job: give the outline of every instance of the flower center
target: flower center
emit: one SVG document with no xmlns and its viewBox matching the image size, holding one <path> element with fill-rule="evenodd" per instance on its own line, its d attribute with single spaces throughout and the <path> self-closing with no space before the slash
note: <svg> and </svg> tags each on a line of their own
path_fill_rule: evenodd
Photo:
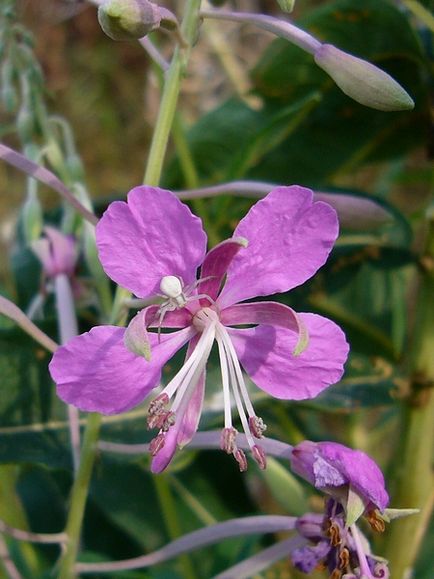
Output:
<svg viewBox="0 0 434 579">
<path fill-rule="evenodd" d="M 211 323 L 215 323 L 219 322 L 219 317 L 216 311 L 209 307 L 205 307 L 197 311 L 193 317 L 192 322 L 193 325 L 198 332 L 202 333 Z"/>
</svg>

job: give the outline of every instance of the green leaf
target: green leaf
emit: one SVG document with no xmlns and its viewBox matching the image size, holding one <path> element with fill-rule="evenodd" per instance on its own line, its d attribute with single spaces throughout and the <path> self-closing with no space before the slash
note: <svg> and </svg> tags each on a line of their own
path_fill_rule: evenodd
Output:
<svg viewBox="0 0 434 579">
<path fill-rule="evenodd" d="M 347 363 L 345 375 L 339 383 L 327 389 L 316 398 L 303 403 L 303 405 L 319 410 L 351 414 L 358 410 L 389 407 L 395 404 L 398 393 L 405 382 L 394 366 L 379 358 L 374 359 L 360 354 L 351 354 Z"/>
<path fill-rule="evenodd" d="M 294 477 L 290 471 L 282 466 L 277 460 L 272 457 L 267 457 L 267 468 L 259 472 L 265 481 L 273 497 L 282 508 L 288 513 L 294 516 L 298 516 L 303 514 L 308 511 L 308 502 L 304 492 L 303 486 L 300 484 L 299 480 Z"/>
</svg>

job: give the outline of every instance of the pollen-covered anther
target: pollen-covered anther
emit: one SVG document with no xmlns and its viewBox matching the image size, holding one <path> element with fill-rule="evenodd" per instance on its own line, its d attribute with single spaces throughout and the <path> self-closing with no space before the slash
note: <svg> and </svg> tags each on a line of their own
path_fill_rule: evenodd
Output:
<svg viewBox="0 0 434 579">
<path fill-rule="evenodd" d="M 167 422 L 169 415 L 174 414 L 166 410 L 166 406 L 169 402 L 169 398 L 167 394 L 163 393 L 153 400 L 150 404 L 148 410 L 147 425 L 150 430 L 155 428 L 162 429 Z"/>
<path fill-rule="evenodd" d="M 367 519 L 369 524 L 373 530 L 380 533 L 384 532 L 385 528 L 385 523 L 384 519 L 380 516 L 376 510 L 371 510 L 367 515 Z"/>
<path fill-rule="evenodd" d="M 149 445 L 149 451 L 152 456 L 154 456 L 164 447 L 165 441 L 165 436 L 163 433 L 159 433 L 154 439 L 152 439 Z"/>
<path fill-rule="evenodd" d="M 330 542 L 333 547 L 337 547 L 341 542 L 342 541 L 339 526 L 334 522 L 329 521 L 331 522 L 330 523 L 326 531 L 326 535 L 330 538 Z"/>
<path fill-rule="evenodd" d="M 148 413 L 149 415 L 160 414 L 165 408 L 169 402 L 169 397 L 166 393 L 162 393 L 153 400 L 151 402 L 149 405 L 148 409 Z"/>
<path fill-rule="evenodd" d="M 347 569 L 350 563 L 350 553 L 347 547 L 343 547 L 339 554 L 339 568 L 343 570 Z"/>
<path fill-rule="evenodd" d="M 232 427 L 228 428 L 224 428 L 221 433 L 220 444 L 220 448 L 228 454 L 233 454 L 236 450 L 236 438 L 238 433 L 236 429 Z"/>
<path fill-rule="evenodd" d="M 174 425 L 176 420 L 176 416 L 174 412 L 170 411 L 165 414 L 164 419 L 162 423 L 161 428 L 164 432 L 168 431 L 170 427 Z"/>
<path fill-rule="evenodd" d="M 258 446 L 259 445 L 254 445 L 252 448 L 252 453 L 255 460 L 259 466 L 260 470 L 265 470 L 267 463 L 266 459 L 266 455 L 262 447 Z"/>
<path fill-rule="evenodd" d="M 257 438 L 261 438 L 263 435 L 263 433 L 267 430 L 267 426 L 264 422 L 262 418 L 255 416 L 250 416 L 248 421 L 250 429 L 253 435 Z"/>
<path fill-rule="evenodd" d="M 248 465 L 246 456 L 243 450 L 239 449 L 237 449 L 233 454 L 233 455 L 235 459 L 238 463 L 240 472 L 245 472 L 247 469 Z"/>
</svg>

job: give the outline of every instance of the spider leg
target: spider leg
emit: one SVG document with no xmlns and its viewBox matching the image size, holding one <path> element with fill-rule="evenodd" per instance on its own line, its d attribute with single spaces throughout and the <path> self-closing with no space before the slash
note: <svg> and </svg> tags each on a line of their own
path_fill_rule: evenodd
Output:
<svg viewBox="0 0 434 579">
<path fill-rule="evenodd" d="M 163 304 L 160 307 L 156 315 L 159 315 L 158 327 L 157 331 L 158 337 L 158 343 L 160 343 L 161 337 L 161 329 L 164 318 L 167 312 L 176 310 L 177 309 L 177 305 L 169 301 L 167 303 Z M 154 320 L 155 322 L 155 317 Z"/>
<path fill-rule="evenodd" d="M 215 300 L 212 299 L 209 295 L 205 294 L 195 294 L 197 295 L 190 296 L 186 298 L 186 301 L 193 301 L 201 299 L 207 299 L 211 305 L 215 305 Z"/>
</svg>

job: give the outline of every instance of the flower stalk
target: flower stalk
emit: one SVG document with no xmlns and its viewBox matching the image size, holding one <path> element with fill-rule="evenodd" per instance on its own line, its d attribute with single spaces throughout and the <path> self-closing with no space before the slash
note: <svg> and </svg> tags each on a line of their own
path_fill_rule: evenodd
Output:
<svg viewBox="0 0 434 579">
<path fill-rule="evenodd" d="M 434 346 L 434 303 L 432 298 L 434 289 L 434 216 L 430 218 L 426 253 L 423 260 L 425 265 L 420 285 L 417 307 L 411 363 L 413 372 L 412 392 L 403 409 L 403 444 L 399 452 L 400 472 L 392 503 L 403 507 L 419 508 L 421 512 L 419 516 L 410 517 L 396 522 L 389 535 L 386 547 L 386 555 L 390 561 L 392 576 L 396 579 L 402 579 L 409 575 L 414 564 L 433 506 L 433 475 L 431 467 L 432 454 L 434 449 L 434 397 L 432 387 L 434 380 L 434 359 L 432 354 Z"/>
<path fill-rule="evenodd" d="M 89 414 L 86 426 L 81 453 L 81 458 L 76 478 L 73 486 L 71 498 L 71 507 L 69 512 L 66 530 L 67 540 L 65 552 L 60 564 L 59 573 L 59 579 L 70 579 L 75 576 L 74 572 L 74 568 L 79 546 L 80 535 L 89 486 L 94 463 L 97 452 L 97 444 L 101 422 L 101 415 L 97 414 Z"/>
<path fill-rule="evenodd" d="M 54 277 L 54 284 L 56 300 L 57 316 L 59 328 L 60 341 L 63 345 L 70 339 L 78 334 L 78 327 L 74 304 L 74 300 L 70 280 L 66 274 L 62 273 Z M 78 409 L 69 404 L 67 408 L 74 472 L 77 472 L 80 460 L 80 437 L 79 414 Z"/>
<path fill-rule="evenodd" d="M 102 417 L 98 414 L 89 414 L 85 431 L 80 464 L 75 482 L 72 490 L 71 503 L 66 530 L 68 541 L 65 553 L 60 566 L 59 579 L 69 579 L 75 576 L 74 567 L 77 555 L 84 512 L 92 471 L 97 451 L 97 444 Z M 188 58 L 189 50 L 177 47 L 167 74 L 158 117 L 151 144 L 144 181 L 150 184 L 158 184 L 161 173 L 180 88 L 180 83 L 183 70 Z M 193 43 L 197 25 L 200 0 L 187 0 L 185 8 L 185 14 L 181 28 L 181 33 L 190 45 Z M 119 287 L 115 296 L 111 319 L 119 320 L 125 297 L 129 295 L 124 289 Z"/>
</svg>

